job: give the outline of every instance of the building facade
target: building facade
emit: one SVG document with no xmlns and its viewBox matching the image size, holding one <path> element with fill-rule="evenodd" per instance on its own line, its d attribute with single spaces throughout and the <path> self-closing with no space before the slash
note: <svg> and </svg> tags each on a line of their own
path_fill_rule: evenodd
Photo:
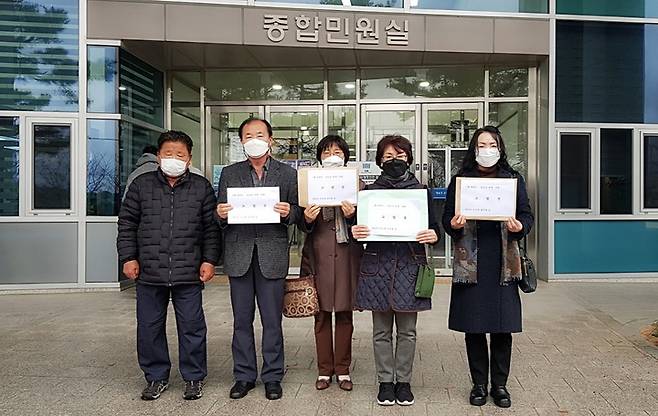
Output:
<svg viewBox="0 0 658 416">
<path fill-rule="evenodd" d="M 658 275 L 658 101 L 658 3 L 644 0 L 171 0 L 0 0 L 0 173 L 0 290 L 119 288 L 121 283 L 115 248 L 117 214 L 125 182 L 144 146 L 155 142 L 160 132 L 170 128 L 186 131 L 194 139 L 193 162 L 216 185 L 223 166 L 244 158 L 236 129 L 247 116 L 265 117 L 274 125 L 275 156 L 299 167 L 314 157 L 316 141 L 328 133 L 340 134 L 349 142 L 354 162 L 373 161 L 376 142 L 386 133 L 401 133 L 414 143 L 414 171 L 433 191 L 440 212 L 447 183 L 458 167 L 473 130 L 488 123 L 499 127 L 505 139 L 510 164 L 525 175 L 537 221 L 529 243 L 542 279 L 655 279 Z M 432 254 L 442 275 L 451 273 L 451 243 L 445 237 Z M 298 265 L 303 235 L 291 229 L 291 273 Z"/>
</svg>

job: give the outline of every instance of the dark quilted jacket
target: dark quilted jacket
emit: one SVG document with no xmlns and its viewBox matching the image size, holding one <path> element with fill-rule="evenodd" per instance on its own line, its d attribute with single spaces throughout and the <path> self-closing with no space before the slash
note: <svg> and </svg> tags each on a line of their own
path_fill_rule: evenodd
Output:
<svg viewBox="0 0 658 416">
<path fill-rule="evenodd" d="M 119 214 L 117 248 L 121 265 L 130 260 L 138 260 L 140 267 L 138 283 L 161 285 L 170 285 L 200 283 L 199 269 L 202 262 L 217 264 L 219 253 L 219 229 L 213 217 L 216 206 L 216 201 L 212 187 L 206 178 L 188 172 L 180 178 L 172 188 L 160 169 L 144 174 L 135 179 L 129 188 Z"/>
<path fill-rule="evenodd" d="M 425 248 L 420 244 L 413 242 L 371 242 L 367 245 L 362 257 L 356 296 L 355 309 L 359 310 L 413 312 L 423 311 L 431 309 L 431 299 L 415 298 L 415 288 L 419 266 L 426 263 Z M 429 217 L 429 226 L 439 235 L 439 227 L 431 198 L 428 192 Z M 377 189 L 372 184 L 366 189 Z M 417 187 L 422 187 L 419 183 Z"/>
</svg>

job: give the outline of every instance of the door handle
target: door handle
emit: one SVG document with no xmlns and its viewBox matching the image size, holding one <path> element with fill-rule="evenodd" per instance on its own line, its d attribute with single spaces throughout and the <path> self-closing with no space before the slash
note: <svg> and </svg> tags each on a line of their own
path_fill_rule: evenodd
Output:
<svg viewBox="0 0 658 416">
<path fill-rule="evenodd" d="M 420 169 L 420 164 L 416 163 L 415 166 L 415 171 L 419 171 Z"/>
<path fill-rule="evenodd" d="M 423 171 L 427 171 L 428 169 L 428 163 L 423 163 Z"/>
</svg>

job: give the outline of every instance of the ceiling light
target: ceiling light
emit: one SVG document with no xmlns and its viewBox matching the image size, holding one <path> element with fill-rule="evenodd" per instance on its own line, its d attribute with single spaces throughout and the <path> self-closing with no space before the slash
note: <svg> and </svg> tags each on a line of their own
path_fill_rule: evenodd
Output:
<svg viewBox="0 0 658 416">
<path fill-rule="evenodd" d="M 127 89 L 128 88 L 124 86 L 120 86 L 117 88 L 121 91 L 126 91 Z"/>
<path fill-rule="evenodd" d="M 283 86 L 279 84 L 273 84 L 272 87 L 273 90 L 282 90 Z"/>
<path fill-rule="evenodd" d="M 348 89 L 355 89 L 355 84 L 353 83 L 347 83 L 346 85 L 345 83 L 345 88 Z"/>
<path fill-rule="evenodd" d="M 419 84 L 420 87 L 425 88 L 426 88 L 430 86 L 430 82 L 426 81 L 421 81 Z"/>
</svg>

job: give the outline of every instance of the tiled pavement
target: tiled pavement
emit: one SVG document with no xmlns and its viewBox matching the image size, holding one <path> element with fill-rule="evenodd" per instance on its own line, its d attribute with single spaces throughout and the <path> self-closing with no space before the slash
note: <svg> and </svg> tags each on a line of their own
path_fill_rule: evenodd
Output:
<svg viewBox="0 0 658 416">
<path fill-rule="evenodd" d="M 287 415 L 563 415 L 658 415 L 658 349 L 643 342 L 638 334 L 641 327 L 658 318 L 658 283 L 543 283 L 536 294 L 524 295 L 524 332 L 515 336 L 511 378 L 508 382 L 514 405 L 509 409 L 499 409 L 490 403 L 480 409 L 469 406 L 466 398 L 470 387 L 462 336 L 446 329 L 449 285 L 437 285 L 433 311 L 420 314 L 418 326 L 418 347 L 412 385 L 417 399 L 415 406 L 382 408 L 374 403 L 376 388 L 369 313 L 356 313 L 353 357 L 355 389 L 349 393 L 340 391 L 334 383 L 327 391 L 315 392 L 314 344 L 311 319 L 285 320 L 286 373 L 283 400 L 271 402 L 265 399 L 261 385 L 244 399 L 235 402 L 227 398 L 232 381 L 230 348 L 231 318 L 228 286 L 215 282 L 205 290 L 205 309 L 209 330 L 209 375 L 204 397 L 196 402 L 182 401 L 182 382 L 174 364 L 170 389 L 156 402 L 143 402 L 138 397 L 144 383 L 136 361 L 135 345 L 134 290 L 116 293 L 0 295 L 0 415 Z M 169 321 L 170 349 L 174 362 L 177 355 L 174 318 L 170 310 Z"/>
</svg>

